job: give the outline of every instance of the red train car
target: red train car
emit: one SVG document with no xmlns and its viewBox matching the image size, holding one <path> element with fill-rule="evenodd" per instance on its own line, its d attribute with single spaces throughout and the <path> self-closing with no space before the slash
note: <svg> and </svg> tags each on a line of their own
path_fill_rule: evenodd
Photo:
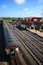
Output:
<svg viewBox="0 0 43 65">
<path fill-rule="evenodd" d="M 41 22 L 37 21 L 39 22 L 34 22 L 34 25 L 41 26 L 43 23 L 43 22 Z"/>
<path fill-rule="evenodd" d="M 32 25 L 32 22 L 26 21 L 25 20 L 21 22 L 21 24 L 27 26 L 28 27 Z"/>
</svg>

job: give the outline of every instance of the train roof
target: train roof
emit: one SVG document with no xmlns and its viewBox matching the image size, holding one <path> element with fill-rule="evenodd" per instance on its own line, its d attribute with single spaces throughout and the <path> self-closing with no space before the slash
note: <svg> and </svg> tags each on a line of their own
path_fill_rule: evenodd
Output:
<svg viewBox="0 0 43 65">
<path fill-rule="evenodd" d="M 5 41 L 5 47 L 7 48 L 16 47 L 20 46 L 18 44 L 18 41 L 12 32 L 8 27 L 5 27 L 4 29 Z"/>
</svg>

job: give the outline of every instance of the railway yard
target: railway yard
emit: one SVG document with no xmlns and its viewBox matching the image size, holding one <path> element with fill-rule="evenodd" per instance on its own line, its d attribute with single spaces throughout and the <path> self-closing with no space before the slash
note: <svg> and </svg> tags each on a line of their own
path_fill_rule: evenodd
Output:
<svg viewBox="0 0 43 65">
<path fill-rule="evenodd" d="M 38 35 L 32 32 L 27 29 L 25 29 L 22 27 L 17 26 L 13 25 L 6 20 L 2 20 L 4 21 L 0 21 L 0 65 L 43 65 L 43 37 L 41 37 Z"/>
</svg>

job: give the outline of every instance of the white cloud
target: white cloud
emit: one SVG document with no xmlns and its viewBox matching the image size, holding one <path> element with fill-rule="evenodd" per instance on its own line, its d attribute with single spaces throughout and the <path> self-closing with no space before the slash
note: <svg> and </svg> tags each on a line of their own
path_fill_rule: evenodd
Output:
<svg viewBox="0 0 43 65">
<path fill-rule="evenodd" d="M 38 0 L 38 3 L 42 3 L 43 1 L 43 0 Z"/>
<path fill-rule="evenodd" d="M 0 13 L 0 17 L 3 17 L 2 13 L 1 15 Z"/>
<path fill-rule="evenodd" d="M 28 17 L 30 13 L 30 12 L 28 8 L 26 8 L 25 7 L 24 12 Z"/>
<path fill-rule="evenodd" d="M 3 10 L 4 9 L 7 8 L 7 5 L 2 5 Z"/>
<path fill-rule="evenodd" d="M 28 8 L 25 8 L 24 11 L 28 11 Z"/>
<path fill-rule="evenodd" d="M 27 8 L 25 8 L 24 11 L 26 14 L 29 14 L 29 9 Z"/>
<path fill-rule="evenodd" d="M 25 3 L 26 0 L 15 0 L 13 1 L 17 4 L 21 4 Z"/>
</svg>

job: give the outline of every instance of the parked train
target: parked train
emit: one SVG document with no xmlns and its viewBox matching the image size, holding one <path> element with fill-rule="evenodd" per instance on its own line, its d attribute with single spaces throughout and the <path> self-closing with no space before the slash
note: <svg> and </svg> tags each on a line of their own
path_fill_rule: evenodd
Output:
<svg viewBox="0 0 43 65">
<path fill-rule="evenodd" d="M 19 21 L 21 20 L 17 21 L 17 25 L 16 23 L 17 27 L 21 27 L 21 21 Z"/>
<path fill-rule="evenodd" d="M 18 56 L 19 50 L 19 46 L 16 38 L 12 32 L 7 25 L 4 26 L 4 30 L 5 42 L 5 50 L 7 55 L 13 55 L 17 54 Z"/>
</svg>

